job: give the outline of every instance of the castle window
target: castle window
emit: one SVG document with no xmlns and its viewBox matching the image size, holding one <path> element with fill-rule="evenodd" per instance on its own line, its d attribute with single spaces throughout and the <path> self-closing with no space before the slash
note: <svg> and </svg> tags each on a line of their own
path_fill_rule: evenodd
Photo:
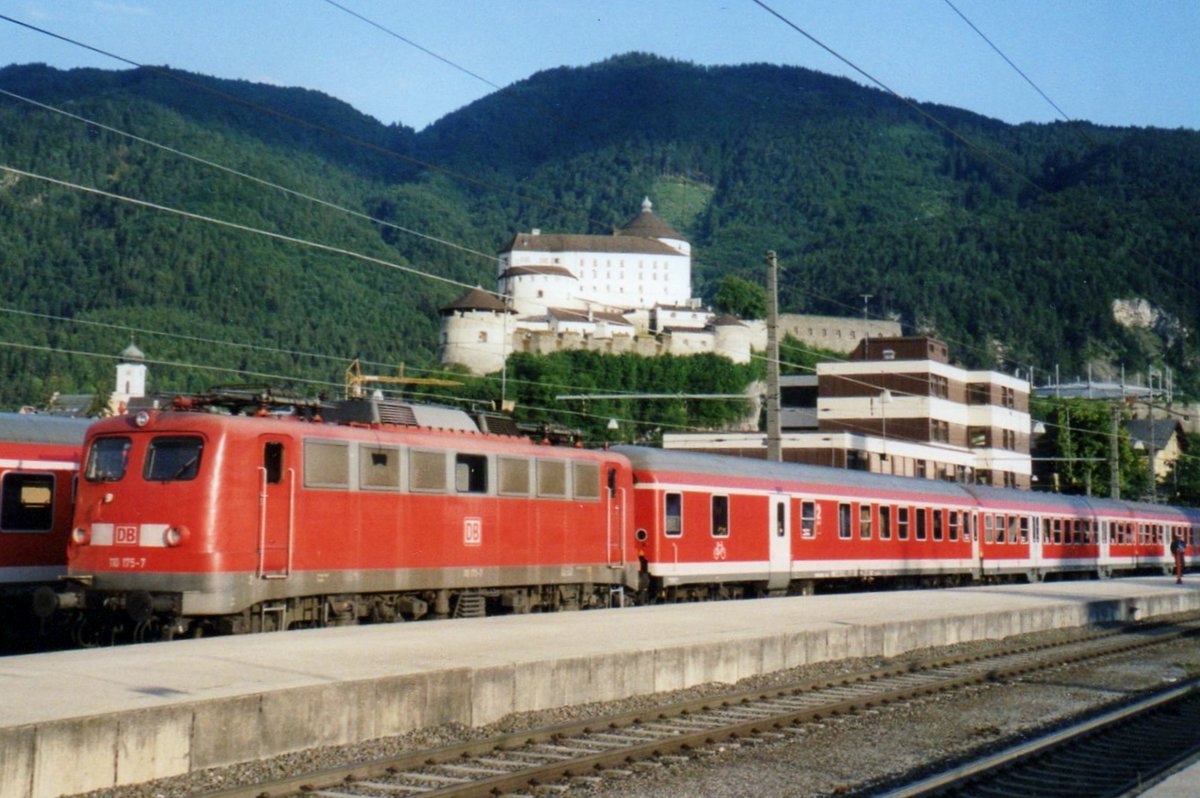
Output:
<svg viewBox="0 0 1200 798">
<path fill-rule="evenodd" d="M 478 342 L 483 343 L 487 343 L 488 335 L 486 331 L 480 331 L 478 334 Z"/>
</svg>

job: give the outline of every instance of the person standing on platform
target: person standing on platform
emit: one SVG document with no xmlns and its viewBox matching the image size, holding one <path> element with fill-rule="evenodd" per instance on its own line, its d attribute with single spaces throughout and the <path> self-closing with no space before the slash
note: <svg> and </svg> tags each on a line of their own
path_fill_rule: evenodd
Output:
<svg viewBox="0 0 1200 798">
<path fill-rule="evenodd" d="M 1173 536 L 1170 546 L 1170 551 L 1174 559 L 1176 583 L 1181 585 L 1184 563 L 1184 555 L 1186 548 L 1186 544 L 1183 539 L 1181 532 L 1176 531 Z"/>
</svg>

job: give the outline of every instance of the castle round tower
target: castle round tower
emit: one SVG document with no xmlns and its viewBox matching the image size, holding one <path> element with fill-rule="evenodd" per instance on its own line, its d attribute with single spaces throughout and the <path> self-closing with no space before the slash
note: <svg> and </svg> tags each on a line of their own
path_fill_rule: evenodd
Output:
<svg viewBox="0 0 1200 798">
<path fill-rule="evenodd" d="M 514 311 L 499 298 L 477 287 L 440 309 L 441 360 L 443 364 L 457 364 L 466 367 L 472 374 L 481 375 L 500 371 L 512 350 L 513 320 Z"/>
</svg>

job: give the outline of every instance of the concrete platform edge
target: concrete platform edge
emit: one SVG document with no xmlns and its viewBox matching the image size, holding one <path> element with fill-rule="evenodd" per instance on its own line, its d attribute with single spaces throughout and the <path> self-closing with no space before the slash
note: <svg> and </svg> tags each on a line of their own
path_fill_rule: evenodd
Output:
<svg viewBox="0 0 1200 798">
<path fill-rule="evenodd" d="M 1031 608 L 887 623 L 829 626 L 804 632 L 765 632 L 756 638 L 609 652 L 592 656 L 522 662 L 477 669 L 462 668 L 327 684 L 0 729 L 0 795 L 22 798 L 48 798 L 150 780 L 297 751 L 316 746 L 350 744 L 443 724 L 485 725 L 513 713 L 610 700 L 716 682 L 726 683 L 783 669 L 837 659 L 900 655 L 913 650 L 1119 620 L 1146 619 L 1200 608 L 1200 592 L 1189 590 L 1122 599 L 1051 603 Z"/>
</svg>

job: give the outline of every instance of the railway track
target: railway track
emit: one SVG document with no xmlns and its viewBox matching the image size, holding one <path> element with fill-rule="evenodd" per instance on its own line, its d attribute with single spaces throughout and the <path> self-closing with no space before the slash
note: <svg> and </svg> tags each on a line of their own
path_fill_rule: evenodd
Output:
<svg viewBox="0 0 1200 798">
<path fill-rule="evenodd" d="M 992 798 L 1013 795 L 1034 795 L 1055 798 L 1114 798 L 1136 794 L 1200 753 L 1200 679 L 1193 680 L 1038 739 L 955 768 L 950 771 L 883 794 L 880 798 Z"/>
<path fill-rule="evenodd" d="M 364 798 L 368 796 L 454 798 L 528 793 L 540 785 L 623 774 L 638 763 L 677 757 L 723 741 L 756 735 L 781 738 L 800 733 L 804 724 L 979 684 L 1013 679 L 1042 670 L 1126 652 L 1200 633 L 1200 620 L 1185 623 L 1129 626 L 1115 631 L 1087 634 L 1061 644 L 1019 648 L 970 657 L 954 657 L 909 663 L 840 677 L 836 680 L 787 685 L 760 691 L 734 693 L 642 711 L 531 730 L 260 784 L 208 793 L 209 798 L 284 798 L 288 796 L 320 796 L 324 798 Z"/>
</svg>

